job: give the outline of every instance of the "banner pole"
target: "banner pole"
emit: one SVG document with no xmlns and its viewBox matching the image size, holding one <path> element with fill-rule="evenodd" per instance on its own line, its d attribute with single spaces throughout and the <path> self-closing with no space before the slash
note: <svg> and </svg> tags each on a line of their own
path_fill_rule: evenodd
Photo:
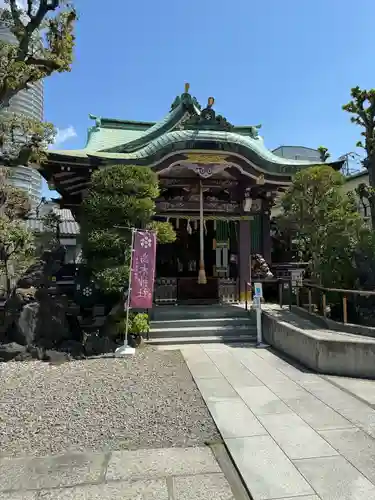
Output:
<svg viewBox="0 0 375 500">
<path fill-rule="evenodd" d="M 124 345 L 128 347 L 128 330 L 129 318 L 130 302 L 132 286 L 132 270 L 133 262 L 134 244 L 134 240 L 135 230 L 133 229 L 132 228 L 131 247 L 130 266 L 129 273 L 129 279 L 128 288 L 127 303 L 126 308 L 127 306 L 126 315 L 126 321 L 125 332 Z"/>
<path fill-rule="evenodd" d="M 135 229 L 132 227 L 131 246 L 130 266 L 129 270 L 128 291 L 126 303 L 126 315 L 125 330 L 124 345 L 115 350 L 115 356 L 122 356 L 135 353 L 135 348 L 130 347 L 128 344 L 128 332 L 129 318 L 130 302 L 132 286 L 132 271 L 133 261 L 134 245 Z"/>
</svg>

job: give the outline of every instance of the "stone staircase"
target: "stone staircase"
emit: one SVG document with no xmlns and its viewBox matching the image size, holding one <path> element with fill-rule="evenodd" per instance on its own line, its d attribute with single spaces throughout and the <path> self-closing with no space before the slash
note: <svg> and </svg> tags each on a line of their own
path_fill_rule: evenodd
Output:
<svg viewBox="0 0 375 500">
<path fill-rule="evenodd" d="M 236 342 L 245 343 L 256 343 L 256 326 L 254 317 L 242 308 L 234 305 L 206 305 L 196 306 L 190 305 L 160 306 L 153 309 L 150 324 L 149 344 L 154 345 L 191 344 L 198 343 L 215 343 L 219 342 L 230 343 Z"/>
</svg>

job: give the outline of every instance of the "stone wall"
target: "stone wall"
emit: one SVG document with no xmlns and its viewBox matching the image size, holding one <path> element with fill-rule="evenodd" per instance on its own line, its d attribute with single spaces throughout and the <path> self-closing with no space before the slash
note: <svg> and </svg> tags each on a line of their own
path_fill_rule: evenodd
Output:
<svg viewBox="0 0 375 500">
<path fill-rule="evenodd" d="M 338 322 L 331 319 L 310 312 L 305 309 L 296 306 L 292 306 L 292 311 L 300 316 L 309 320 L 313 322 L 321 328 L 335 331 L 340 332 L 371 337 L 375 337 L 375 328 L 363 325 L 357 325 L 355 324 Z"/>
<path fill-rule="evenodd" d="M 319 329 L 317 326 L 313 329 L 306 330 L 288 322 L 283 321 L 271 312 L 262 312 L 262 319 L 263 335 L 264 341 L 309 368 L 320 373 L 352 377 L 375 378 L 375 340 L 337 332 Z"/>
</svg>

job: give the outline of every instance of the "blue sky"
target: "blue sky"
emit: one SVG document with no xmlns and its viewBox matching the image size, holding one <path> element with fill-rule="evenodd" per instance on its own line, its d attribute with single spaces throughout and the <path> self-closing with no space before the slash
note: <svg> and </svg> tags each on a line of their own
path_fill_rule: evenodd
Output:
<svg viewBox="0 0 375 500">
<path fill-rule="evenodd" d="M 183 91 L 185 81 L 190 83 L 190 91 L 204 105 L 210 95 L 215 96 L 215 109 L 235 124 L 262 124 L 262 132 L 266 146 L 272 149 L 280 145 L 327 146 L 335 158 L 353 149 L 359 137 L 359 129 L 350 123 L 349 117 L 340 107 L 349 100 L 350 88 L 356 85 L 368 88 L 375 87 L 375 0 L 231 0 L 150 1 L 108 0 L 104 2 L 89 0 L 74 0 L 80 15 L 78 23 L 75 58 L 71 73 L 54 75 L 45 83 L 45 118 L 62 130 L 68 129 L 72 137 L 56 147 L 67 149 L 84 147 L 87 129 L 92 123 L 88 118 L 89 112 L 100 116 L 136 120 L 159 120 L 167 113 L 175 96 Z"/>
</svg>

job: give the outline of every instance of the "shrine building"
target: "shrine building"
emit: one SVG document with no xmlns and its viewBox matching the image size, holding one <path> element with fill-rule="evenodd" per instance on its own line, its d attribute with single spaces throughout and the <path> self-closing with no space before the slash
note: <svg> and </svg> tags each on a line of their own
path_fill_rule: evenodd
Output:
<svg viewBox="0 0 375 500">
<path fill-rule="evenodd" d="M 60 194 L 60 207 L 71 209 L 79 223 L 81 202 L 89 186 L 92 172 L 96 169 L 115 164 L 149 166 L 158 174 L 161 195 L 156 201 L 156 219 L 170 221 L 176 230 L 177 240 L 172 244 L 158 246 L 157 253 L 155 295 L 158 301 L 212 301 L 244 299 L 249 278 L 251 254 L 260 254 L 271 265 L 270 211 L 276 197 L 290 185 L 293 174 L 304 168 L 315 165 L 317 161 L 297 160 L 280 157 L 266 148 L 259 133 L 259 126 L 236 126 L 214 111 L 214 99 L 210 97 L 205 107 L 201 107 L 186 85 L 184 93 L 176 98 L 164 119 L 157 123 L 101 118 L 89 115 L 96 123 L 89 129 L 86 147 L 78 150 L 51 150 L 41 172 L 51 187 Z M 330 162 L 335 169 L 341 168 L 342 161 Z"/>
</svg>

